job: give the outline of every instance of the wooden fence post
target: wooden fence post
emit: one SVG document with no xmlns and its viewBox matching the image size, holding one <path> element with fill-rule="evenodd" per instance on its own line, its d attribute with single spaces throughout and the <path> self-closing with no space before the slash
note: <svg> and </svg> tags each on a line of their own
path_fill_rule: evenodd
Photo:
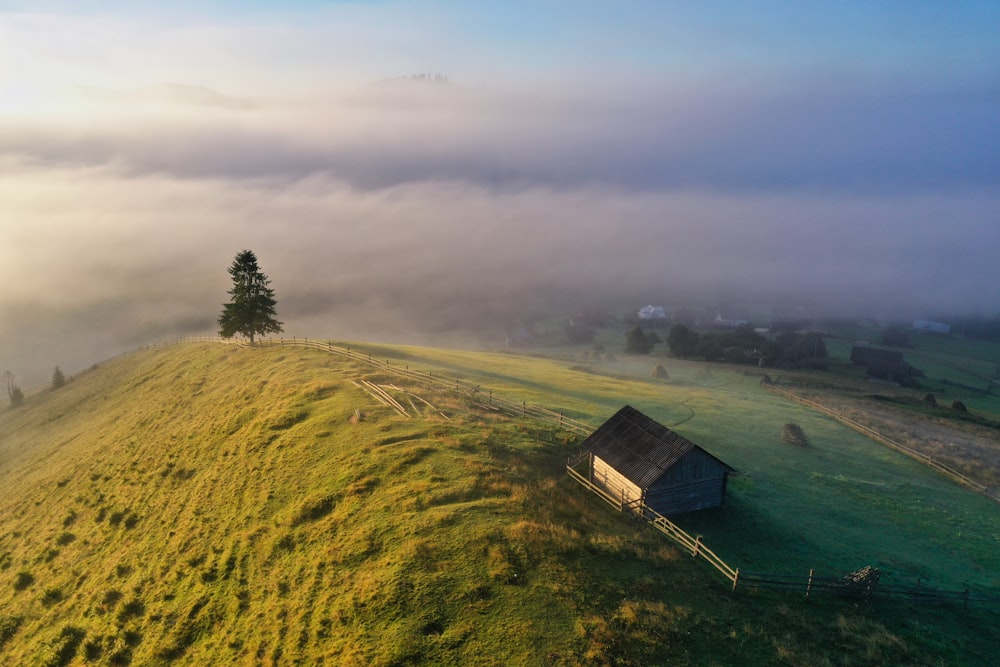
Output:
<svg viewBox="0 0 1000 667">
<path fill-rule="evenodd" d="M 805 598 L 808 599 L 813 585 L 814 571 L 812 567 L 809 572 L 808 580 L 806 589 Z"/>
<path fill-rule="evenodd" d="M 700 555 L 700 550 L 702 539 L 702 535 L 698 535 L 695 541 L 695 545 L 692 556 L 696 558 Z"/>
<path fill-rule="evenodd" d="M 735 575 L 733 581 L 733 585 L 732 592 L 735 593 L 737 589 L 738 582 L 740 577 L 740 570 L 738 567 L 735 571 Z"/>
<path fill-rule="evenodd" d="M 866 583 L 864 595 L 865 605 L 866 610 L 870 608 L 871 600 L 876 582 L 872 579 L 871 575 L 866 578 Z"/>
</svg>

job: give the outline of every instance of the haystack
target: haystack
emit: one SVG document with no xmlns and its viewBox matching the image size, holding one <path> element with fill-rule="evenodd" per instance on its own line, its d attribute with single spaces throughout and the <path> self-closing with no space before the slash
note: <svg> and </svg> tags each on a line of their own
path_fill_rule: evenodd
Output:
<svg viewBox="0 0 1000 667">
<path fill-rule="evenodd" d="M 651 373 L 651 377 L 659 379 L 665 379 L 669 378 L 668 372 L 662 364 L 657 364 L 654 368 Z"/>
<path fill-rule="evenodd" d="M 782 440 L 790 444 L 801 446 L 809 446 L 809 442 L 801 428 L 801 427 L 793 423 L 788 423 L 784 425 L 782 436 Z"/>
</svg>

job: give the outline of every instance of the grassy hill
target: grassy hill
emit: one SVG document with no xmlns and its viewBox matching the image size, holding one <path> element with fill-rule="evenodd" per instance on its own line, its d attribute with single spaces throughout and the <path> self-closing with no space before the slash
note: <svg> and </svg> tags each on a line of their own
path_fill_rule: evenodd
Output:
<svg viewBox="0 0 1000 667">
<path fill-rule="evenodd" d="M 994 614 L 886 604 L 867 612 L 846 601 L 804 602 L 798 595 L 732 594 L 709 568 L 675 550 L 663 536 L 609 509 L 566 477 L 562 466 L 579 438 L 545 425 L 481 412 L 461 396 L 410 385 L 407 417 L 377 402 L 356 383 L 402 384 L 398 378 L 364 363 L 300 348 L 239 349 L 210 343 L 145 350 L 109 362 L 0 415 L 0 661 L 12 665 L 236 664 L 715 665 L 990 664 L 997 648 Z M 924 577 L 936 585 L 997 586 L 1000 521 L 996 506 L 818 415 L 758 389 L 756 378 L 697 364 L 671 363 L 669 382 L 648 380 L 647 361 L 624 361 L 612 368 L 584 368 L 557 361 L 501 354 L 366 346 L 365 352 L 483 383 L 508 398 L 549 405 L 596 425 L 627 401 L 706 447 L 737 468 L 727 507 L 679 519 L 730 563 L 747 569 L 789 572 L 816 566 L 840 574 L 869 563 Z M 781 426 L 790 420 L 802 425 L 812 446 L 794 449 L 780 441 Z"/>
</svg>

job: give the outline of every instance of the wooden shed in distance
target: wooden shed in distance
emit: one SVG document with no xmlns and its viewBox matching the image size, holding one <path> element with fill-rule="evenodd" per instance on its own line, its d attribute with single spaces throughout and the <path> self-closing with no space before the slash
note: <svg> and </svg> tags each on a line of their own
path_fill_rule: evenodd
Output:
<svg viewBox="0 0 1000 667">
<path fill-rule="evenodd" d="M 582 443 L 589 458 L 589 480 L 625 505 L 642 503 L 666 516 L 723 505 L 728 476 L 734 469 L 690 441 L 629 406 L 625 406 L 603 424 Z"/>
</svg>

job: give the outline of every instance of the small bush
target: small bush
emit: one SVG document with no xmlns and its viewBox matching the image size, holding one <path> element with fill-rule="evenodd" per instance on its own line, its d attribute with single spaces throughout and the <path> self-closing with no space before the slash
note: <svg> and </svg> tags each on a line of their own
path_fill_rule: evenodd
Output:
<svg viewBox="0 0 1000 667">
<path fill-rule="evenodd" d="M 20 591 L 30 587 L 35 581 L 34 575 L 27 571 L 21 571 L 15 576 L 14 586 L 15 590 Z"/>
<path fill-rule="evenodd" d="M 76 536 L 72 533 L 68 532 L 64 532 L 56 538 L 56 544 L 60 546 L 64 546 L 69 544 L 76 540 Z"/>
<path fill-rule="evenodd" d="M 122 599 L 123 595 L 119 590 L 111 589 L 106 592 L 101 601 L 101 605 L 107 608 L 111 608 Z"/>
<path fill-rule="evenodd" d="M 99 660 L 103 653 L 104 649 L 104 641 L 103 637 L 89 639 L 84 645 L 84 657 L 85 661 L 92 662 Z"/>
<path fill-rule="evenodd" d="M 85 631 L 79 628 L 71 626 L 65 626 L 61 632 L 53 647 L 53 653 L 43 664 L 55 667 L 60 667 L 71 664 L 76 655 L 79 647 L 85 636 Z"/>
<path fill-rule="evenodd" d="M 330 494 L 326 494 L 307 498 L 291 522 L 293 526 L 308 522 L 316 521 L 331 513 L 336 506 L 337 496 Z"/>
<path fill-rule="evenodd" d="M 969 412 L 963 402 L 957 400 L 952 403 L 951 408 L 953 410 L 964 413 Z"/>
<path fill-rule="evenodd" d="M 3 647 L 16 633 L 23 622 L 23 617 L 17 616 L 0 616 L 0 647 Z"/>
<path fill-rule="evenodd" d="M 64 595 L 61 589 L 57 587 L 46 588 L 43 594 L 41 601 L 44 606 L 48 607 L 60 602 L 64 599 Z"/>
<path fill-rule="evenodd" d="M 135 618 L 141 618 L 145 613 L 145 603 L 140 599 L 134 598 L 123 605 L 119 611 L 117 618 L 119 624 L 123 624 L 130 619 Z"/>
</svg>

